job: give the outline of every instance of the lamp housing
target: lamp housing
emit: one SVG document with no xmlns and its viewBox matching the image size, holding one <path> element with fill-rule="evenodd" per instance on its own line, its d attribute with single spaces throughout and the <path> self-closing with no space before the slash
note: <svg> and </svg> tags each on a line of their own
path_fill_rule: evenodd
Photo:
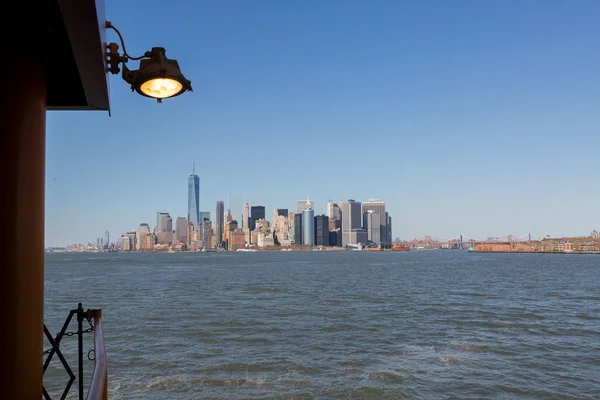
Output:
<svg viewBox="0 0 600 400">
<path fill-rule="evenodd" d="M 167 58 L 165 49 L 161 47 L 154 47 L 143 55 L 145 58 L 140 61 L 139 69 L 135 70 L 129 70 L 123 62 L 122 76 L 125 81 L 131 85 L 131 89 L 146 97 L 155 98 L 159 103 L 163 99 L 177 96 L 187 91 L 192 91 L 191 82 L 185 78 L 180 69 L 178 62 Z"/>
</svg>

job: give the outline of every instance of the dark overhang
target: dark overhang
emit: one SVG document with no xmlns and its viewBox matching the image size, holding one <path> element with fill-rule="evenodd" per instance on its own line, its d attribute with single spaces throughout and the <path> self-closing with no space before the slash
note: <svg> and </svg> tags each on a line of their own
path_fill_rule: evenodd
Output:
<svg viewBox="0 0 600 400">
<path fill-rule="evenodd" d="M 109 111 L 109 90 L 106 69 L 105 56 L 106 30 L 105 25 L 104 0 L 46 0 L 48 14 L 46 18 L 49 48 L 45 53 L 45 59 L 47 83 L 47 110 L 104 110 Z"/>
</svg>

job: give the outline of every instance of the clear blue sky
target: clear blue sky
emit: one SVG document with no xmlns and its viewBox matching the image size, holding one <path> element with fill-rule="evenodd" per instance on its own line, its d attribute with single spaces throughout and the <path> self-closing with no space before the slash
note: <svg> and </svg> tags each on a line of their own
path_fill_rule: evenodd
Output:
<svg viewBox="0 0 600 400">
<path fill-rule="evenodd" d="M 115 237 L 145 221 L 154 226 L 157 211 L 167 210 L 174 218 L 187 213 L 187 181 L 194 160 L 201 179 L 201 209 L 215 212 L 215 201 L 236 193 L 251 204 L 294 209 L 296 200 L 309 196 L 316 201 L 316 212 L 324 212 L 327 200 L 380 198 L 387 201 L 394 223 L 394 236 L 409 239 L 427 234 L 444 239 L 461 233 L 476 237 L 531 234 L 580 235 L 600 227 L 599 186 L 600 114 L 600 1 L 559 1 L 416 1 L 281 0 L 231 1 L 106 1 L 107 18 L 123 32 L 128 52 L 137 56 L 155 45 L 167 48 L 167 56 L 177 59 L 195 91 L 159 104 L 132 92 L 119 75 L 110 77 L 112 117 L 103 112 L 48 112 L 46 245 L 91 241 L 107 230 Z M 118 40 L 113 31 L 108 33 L 109 42 Z"/>
</svg>

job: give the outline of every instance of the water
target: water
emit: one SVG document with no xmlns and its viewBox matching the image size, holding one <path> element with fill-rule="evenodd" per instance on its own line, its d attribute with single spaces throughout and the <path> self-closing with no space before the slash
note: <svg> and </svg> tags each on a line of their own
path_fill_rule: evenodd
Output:
<svg viewBox="0 0 600 400">
<path fill-rule="evenodd" d="M 145 253 L 48 254 L 46 260 L 46 322 L 54 334 L 71 308 L 81 301 L 85 307 L 102 308 L 109 362 L 110 399 L 482 399 L 600 399 L 600 257 L 592 255 L 479 254 L 458 251 L 406 252 L 402 253 L 322 253 Z M 56 367 L 47 373 L 47 388 L 56 385 L 60 373 Z M 75 366 L 75 352 L 68 354 Z M 86 361 L 87 373 L 94 365 Z"/>
</svg>

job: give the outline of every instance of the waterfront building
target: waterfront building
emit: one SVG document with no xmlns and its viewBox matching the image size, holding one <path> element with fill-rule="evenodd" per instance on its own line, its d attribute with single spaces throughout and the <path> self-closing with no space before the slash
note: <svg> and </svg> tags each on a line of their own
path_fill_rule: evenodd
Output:
<svg viewBox="0 0 600 400">
<path fill-rule="evenodd" d="M 387 245 L 391 244 L 391 238 L 388 237 L 387 223 L 386 210 L 386 202 L 381 200 L 375 199 L 370 199 L 367 201 L 362 203 L 362 214 L 371 211 L 379 215 L 379 224 L 380 228 L 379 241 L 372 241 L 378 245 Z M 363 226 L 364 229 L 367 230 L 367 228 Z"/>
<path fill-rule="evenodd" d="M 304 245 L 313 246 L 315 245 L 314 210 L 310 206 L 310 204 L 308 203 L 305 210 L 302 213 L 302 240 Z"/>
<path fill-rule="evenodd" d="M 199 205 L 200 185 L 199 177 L 195 172 L 195 163 L 194 165 L 192 174 L 188 177 L 188 211 L 187 220 L 193 224 L 194 230 L 198 230 L 198 224 L 201 222 L 199 213 L 200 211 Z"/>
<path fill-rule="evenodd" d="M 178 244 L 187 243 L 187 229 L 186 231 L 187 223 L 187 219 L 184 217 L 179 217 L 176 219 L 175 234 L 174 243 Z"/>
<path fill-rule="evenodd" d="M 303 243 L 303 233 L 302 214 L 297 212 L 294 216 L 294 243 L 297 245 L 302 245 Z"/>
<path fill-rule="evenodd" d="M 263 247 L 274 246 L 275 244 L 273 235 L 269 234 L 266 234 L 262 232 L 259 232 L 257 238 L 257 246 L 259 247 Z"/>
<path fill-rule="evenodd" d="M 163 245 L 165 245 L 167 242 L 166 232 L 157 231 L 154 232 L 154 233 L 156 240 L 156 244 Z"/>
<path fill-rule="evenodd" d="M 250 216 L 249 207 L 249 203 L 247 202 L 244 203 L 244 208 L 242 224 L 242 228 L 247 231 L 249 230 L 249 220 Z"/>
<path fill-rule="evenodd" d="M 276 233 L 278 240 L 285 240 L 289 239 L 290 233 L 289 221 L 288 217 L 282 215 L 278 215 L 276 219 L 272 223 L 272 231 Z"/>
<path fill-rule="evenodd" d="M 333 220 L 339 220 L 340 218 L 340 206 L 336 203 L 334 203 L 331 199 L 327 204 L 327 215 L 330 221 Z"/>
<path fill-rule="evenodd" d="M 358 229 L 352 229 L 349 233 L 350 238 L 349 239 L 349 244 L 351 245 L 366 244 L 368 240 L 367 233 L 364 229 L 360 228 Z"/>
<path fill-rule="evenodd" d="M 146 236 L 146 243 L 144 247 L 145 252 L 146 251 L 150 251 L 154 250 L 154 247 L 156 243 L 156 238 L 154 234 L 152 233 L 150 233 L 150 234 Z"/>
<path fill-rule="evenodd" d="M 257 221 L 265 218 L 265 207 L 261 205 L 257 205 L 259 206 L 251 206 L 250 209 L 250 217 L 249 226 L 250 230 L 254 230 Z"/>
<path fill-rule="evenodd" d="M 239 229 L 234 230 L 236 231 L 230 231 L 227 240 L 226 244 L 226 248 L 230 251 L 235 251 L 245 247 L 245 235 L 243 231 Z"/>
<path fill-rule="evenodd" d="M 293 212 L 288 212 L 288 217 L 287 215 L 288 221 L 288 228 L 289 226 L 288 235 L 288 240 L 289 238 L 292 243 L 294 240 L 295 233 L 294 230 L 294 221 L 295 213 Z"/>
<path fill-rule="evenodd" d="M 385 218 L 387 222 L 386 229 L 386 236 L 388 240 L 388 243 L 386 244 L 388 247 L 391 246 L 393 236 L 392 231 L 392 217 L 390 217 L 387 211 L 385 214 Z"/>
<path fill-rule="evenodd" d="M 157 212 L 156 226 L 155 230 L 157 231 L 164 232 L 166 231 L 166 227 L 167 215 L 170 219 L 169 213 L 163 212 Z"/>
<path fill-rule="evenodd" d="M 318 246 L 330 246 L 329 237 L 329 217 L 325 215 L 319 215 L 314 218 L 315 222 L 315 244 Z"/>
<path fill-rule="evenodd" d="M 361 203 L 356 201 L 352 199 L 343 202 L 342 217 L 342 245 L 345 246 L 350 244 L 355 245 L 359 243 L 351 239 L 356 237 L 356 235 L 352 236 L 351 235 L 352 230 L 362 229 L 362 218 Z"/>
<path fill-rule="evenodd" d="M 215 224 L 216 222 L 215 231 L 216 245 L 217 247 L 221 244 L 223 236 L 224 230 L 224 203 L 222 200 L 218 200 L 216 207 L 216 219 Z"/>
<path fill-rule="evenodd" d="M 173 228 L 172 223 L 172 219 L 169 213 L 163 212 L 157 212 L 157 223 L 156 228 L 158 244 L 167 244 L 173 242 L 172 233 Z"/>
<path fill-rule="evenodd" d="M 382 243 L 381 238 L 381 220 L 380 215 L 372 210 L 367 210 L 369 211 L 363 213 L 363 228 L 367 233 L 367 240 L 374 243 L 380 247 Z"/>
<path fill-rule="evenodd" d="M 136 250 L 145 250 L 147 244 L 146 239 L 151 233 L 150 226 L 146 223 L 141 223 L 138 228 L 136 232 L 136 241 L 137 245 Z"/>
<path fill-rule="evenodd" d="M 202 227 L 200 237 L 200 241 L 202 242 L 202 246 L 207 248 L 211 248 L 212 246 L 213 241 L 212 234 L 213 231 L 212 226 L 212 222 L 206 218 L 202 224 Z"/>
<path fill-rule="evenodd" d="M 256 244 L 258 240 L 258 236 L 259 232 L 258 230 L 254 230 L 250 232 L 250 236 L 251 242 L 252 244 Z"/>
<path fill-rule="evenodd" d="M 103 243 L 106 248 L 110 243 L 110 235 L 108 231 L 105 231 L 104 234 L 104 241 Z"/>
<path fill-rule="evenodd" d="M 186 244 L 189 250 L 192 246 L 192 242 L 193 244 L 197 239 L 197 232 L 194 228 L 194 226 L 193 222 L 188 222 L 186 229 Z"/>
<path fill-rule="evenodd" d="M 150 235 L 149 233 L 143 232 L 138 232 L 136 236 L 136 241 L 137 245 L 136 250 L 138 251 L 142 251 L 146 250 L 147 243 L 147 239 Z"/>
<path fill-rule="evenodd" d="M 341 231 L 342 230 L 338 229 L 329 232 L 329 240 L 330 246 L 341 247 Z"/>
<path fill-rule="evenodd" d="M 243 231 L 238 227 L 238 223 L 232 216 L 229 212 L 227 216 L 227 221 L 224 232 L 223 237 L 223 246 L 230 251 L 234 251 L 245 246 L 245 235 Z"/>
<path fill-rule="evenodd" d="M 136 245 L 136 231 L 134 230 L 132 231 L 130 231 L 125 234 L 130 240 L 130 250 L 134 250 L 137 248 Z"/>
<path fill-rule="evenodd" d="M 130 251 L 131 249 L 131 240 L 129 236 L 125 235 L 123 235 L 120 239 L 120 250 L 123 251 Z"/>
</svg>

